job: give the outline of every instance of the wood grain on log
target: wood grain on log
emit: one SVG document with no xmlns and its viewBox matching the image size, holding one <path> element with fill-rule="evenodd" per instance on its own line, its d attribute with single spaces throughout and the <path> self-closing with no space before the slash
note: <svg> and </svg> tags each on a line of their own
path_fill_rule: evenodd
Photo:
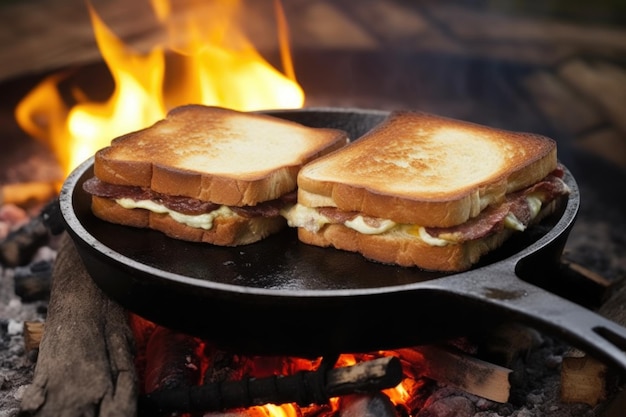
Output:
<svg viewBox="0 0 626 417">
<path fill-rule="evenodd" d="M 108 416 L 132 416 L 136 415 L 137 383 L 133 360 L 133 336 L 128 324 L 125 310 L 102 294 L 88 275 L 74 246 L 68 235 L 64 233 L 52 277 L 51 299 L 34 375 L 32 383 L 24 393 L 20 412 L 21 416 L 49 417 Z"/>
<path fill-rule="evenodd" d="M 510 393 L 510 384 L 509 379 L 510 369 L 478 359 L 469 355 L 446 348 L 429 345 L 400 349 L 396 351 L 400 358 L 415 367 L 416 372 L 439 382 L 453 386 L 475 395 L 497 402 L 504 403 L 508 401 Z"/>
</svg>

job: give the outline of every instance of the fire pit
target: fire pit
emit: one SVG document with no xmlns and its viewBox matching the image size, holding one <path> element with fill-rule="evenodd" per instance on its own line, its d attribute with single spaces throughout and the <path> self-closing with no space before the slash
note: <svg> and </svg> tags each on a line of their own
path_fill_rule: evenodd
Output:
<svg viewBox="0 0 626 417">
<path fill-rule="evenodd" d="M 337 6 L 320 3 L 309 8 L 295 1 L 286 14 L 297 12 L 292 30 L 302 27 L 312 34 L 311 16 L 324 16 L 329 28 L 338 15 L 350 18 L 338 22 L 350 35 L 328 49 L 321 34 L 313 44 L 294 32 L 293 60 L 297 77 L 307 95 L 307 107 L 326 106 L 341 110 L 413 108 L 506 128 L 543 133 L 558 140 L 560 157 L 576 179 L 581 195 L 581 207 L 556 269 L 528 275 L 527 280 L 590 308 L 614 304 L 619 292 L 610 297 L 626 270 L 623 260 L 625 174 L 619 152 L 606 152 L 594 132 L 621 132 L 611 112 L 613 91 L 605 91 L 600 112 L 587 111 L 586 103 L 597 105 L 596 96 L 583 94 L 595 71 L 611 79 L 609 68 L 623 68 L 611 58 L 622 42 L 601 42 L 603 49 L 593 42 L 601 35 L 586 31 L 585 43 L 576 52 L 594 52 L 591 61 L 580 61 L 576 53 L 568 54 L 558 47 L 547 47 L 553 54 L 537 54 L 523 38 L 505 38 L 499 45 L 481 46 L 479 27 L 497 28 L 495 15 L 459 6 L 418 5 L 415 9 L 393 2 L 377 6 L 369 3 L 358 10 L 345 3 Z M 64 323 L 76 323 L 71 332 L 51 336 L 41 347 L 38 376 L 29 390 L 20 388 L 31 380 L 22 376 L 7 391 L 26 410 L 54 416 L 53 404 L 38 403 L 38 395 L 46 391 L 44 376 L 55 376 L 57 381 L 80 381 L 76 384 L 58 384 L 71 388 L 56 405 L 77 397 L 82 404 L 100 404 L 99 413 L 104 416 L 110 408 L 133 413 L 137 398 L 145 401 L 146 381 L 154 388 L 175 376 L 173 385 L 202 376 L 209 392 L 225 380 L 224 374 L 236 374 L 246 367 L 261 367 L 242 352 L 217 349 L 209 338 L 200 338 L 132 316 L 96 287 L 65 233 L 50 238 L 38 211 L 46 201 L 28 206 L 32 231 L 59 252 L 53 284 L 57 285 L 48 312 L 33 313 L 46 320 L 46 333 Z M 435 339 L 443 345 L 404 346 L 390 356 L 413 362 L 414 400 L 394 409 L 386 384 L 395 385 L 393 361 L 382 364 L 392 378 L 374 389 L 353 388 L 342 392 L 343 411 L 361 414 L 377 406 L 381 415 L 420 413 L 443 416 L 443 408 L 455 407 L 457 415 L 519 415 L 528 411 L 534 415 L 598 415 L 611 409 L 613 398 L 602 398 L 600 407 L 579 402 L 572 404 L 560 396 L 562 368 L 569 362 L 571 346 L 550 332 L 540 333 L 508 318 L 504 326 L 477 326 L 480 333 Z M 2 184 L 36 183 L 55 184 L 63 175 L 45 146 L 24 135 L 9 116 L 18 100 L 43 77 L 40 72 L 2 83 L 11 98 L 4 103 L 7 149 L 0 157 L 7 170 L 2 172 Z M 454 381 L 459 373 L 446 376 L 446 367 L 437 365 L 442 362 L 477 366 L 477 351 L 500 345 L 489 338 L 499 336 L 518 328 L 526 341 L 527 354 L 514 353 L 515 359 L 503 360 L 492 348 L 487 369 L 511 384 L 508 401 L 491 397 L 507 384 L 477 392 L 477 381 Z M 111 74 L 100 61 L 79 66 L 69 80 L 78 82 L 82 91 L 105 101 L 113 88 Z M 344 352 L 329 352 L 321 365 L 318 358 L 307 358 L 304 365 L 292 358 L 278 358 L 293 367 L 288 371 L 270 371 L 287 377 L 296 372 L 313 372 L 328 378 L 341 378 L 341 372 L 328 374 L 331 363 L 370 375 L 371 369 L 351 368 L 331 355 Z M 33 267 L 42 255 L 34 255 L 30 247 L 12 264 L 4 262 L 3 281 L 12 280 L 15 266 Z M 328 385 L 310 382 L 319 389 L 279 395 L 298 404 L 298 395 L 304 395 L 303 404 L 320 397 L 325 405 Z M 146 353 L 147 337 L 180 339 L 174 352 Z M 434 22 L 448 26 L 454 37 L 464 40 L 465 51 L 427 29 Z M 171 354 L 176 353 L 160 375 L 145 371 Z M 6 333 L 16 334 L 15 328 L 25 315 L 7 316 Z M 299 410 L 304 415 L 333 415 L 324 404 L 320 408 Z M 379 16 L 395 17 L 405 24 L 385 29 Z M 379 352 L 359 353 L 359 364 L 381 359 Z M 7 302 L 7 311 L 14 315 L 16 295 L 0 293 Z M 241 401 L 253 405 L 269 391 L 265 387 L 262 394 L 250 394 Z M 572 27 L 559 27 L 560 39 L 573 39 Z M 513 28 L 534 27 L 529 20 L 512 20 Z M 403 317 L 392 317 L 412 327 L 409 307 Z M 428 356 L 431 366 L 430 375 L 418 358 Z M 620 39 L 621 31 L 608 32 L 605 39 Z M 371 38 L 392 48 L 367 46 Z M 213 368 L 205 367 L 208 360 L 225 365 Z M 618 321 L 609 307 L 599 310 Z M 589 62 L 609 62 L 604 66 L 584 66 Z M 456 18 L 475 25 L 450 24 Z M 229 392 L 242 390 L 242 385 L 232 384 Z M 81 389 L 91 381 L 99 381 L 86 390 Z M 469 375 L 479 375 L 479 368 L 473 368 Z M 242 415 L 256 415 L 254 407 Z M 526 47 L 511 49 L 511 42 Z M 75 346 L 67 359 L 67 346 Z M 255 378 L 265 378 L 269 374 L 257 373 Z M 71 299 L 88 300 L 72 305 Z M 32 307 L 26 299 L 22 296 L 25 307 Z M 24 371 L 33 371 L 34 361 Z"/>
<path fill-rule="evenodd" d="M 115 338 L 115 334 L 120 331 L 128 332 L 128 329 L 124 330 L 124 328 L 129 324 L 125 321 L 128 320 L 122 310 L 119 310 L 119 307 L 113 307 L 114 303 L 107 302 L 110 307 L 107 307 L 107 313 L 104 313 L 104 311 L 94 311 L 90 309 L 93 307 L 90 307 L 88 316 L 95 315 L 95 316 L 102 315 L 108 317 L 108 321 L 114 321 L 116 322 L 115 326 L 120 326 L 111 335 L 106 330 L 104 334 L 97 335 L 99 334 L 97 332 L 96 337 L 102 338 L 102 340 L 109 340 L 111 337 L 114 342 Z M 75 278 L 72 277 L 74 272 L 72 271 L 77 271 L 76 274 L 79 275 L 84 275 L 84 278 L 89 280 L 90 279 L 85 272 L 77 272 L 83 268 L 78 264 L 75 263 L 81 261 L 76 256 L 76 254 L 70 256 L 72 256 L 74 260 L 70 267 L 70 271 L 65 270 L 61 273 L 71 278 L 65 282 L 66 287 L 63 288 L 62 293 L 71 298 L 85 299 L 84 294 L 79 294 L 75 292 L 77 290 L 72 288 L 76 285 Z M 169 332 L 171 337 L 174 337 L 176 334 L 176 339 L 181 341 L 180 348 L 184 353 L 187 346 L 191 343 L 199 343 L 194 337 L 182 335 L 182 337 L 178 332 L 169 330 L 165 327 L 165 333 Z M 182 354 L 182 357 L 186 358 L 184 362 L 186 365 L 180 368 L 175 368 L 177 373 L 181 370 L 190 372 L 199 367 L 198 365 L 194 365 L 193 359 L 188 359 L 193 357 L 188 354 Z M 133 378 L 129 379 L 131 374 L 125 373 L 126 377 L 118 381 L 118 389 L 125 388 L 130 395 L 136 390 L 131 387 L 127 385 L 132 384 L 132 379 Z M 244 396 L 243 399 L 239 399 L 240 402 L 228 402 L 225 404 L 251 405 L 254 405 L 255 398 L 254 394 L 247 394 L 253 397 L 248 397 Z M 163 399 L 159 399 L 157 404 L 161 407 L 167 408 L 172 406 L 167 401 L 164 406 Z M 93 348 L 93 339 L 87 338 L 87 348 L 89 349 Z M 202 397 L 205 402 L 201 403 L 206 405 L 208 400 L 211 405 L 210 401 L 210 395 L 207 400 L 207 396 L 205 393 Z M 424 354 L 418 349 L 416 350 L 409 350 L 409 352 L 414 351 L 413 355 L 418 355 Z M 54 348 L 55 351 L 64 349 L 63 344 L 60 344 Z M 407 356 L 406 349 L 401 349 L 399 354 Z M 87 292 L 94 294 L 98 293 L 95 287 Z M 59 308 L 67 308 L 67 304 L 62 303 L 56 307 Z M 94 304 L 99 305 L 101 302 L 92 303 L 93 299 L 87 298 L 90 304 Z M 126 357 L 127 364 L 133 362 L 132 358 Z M 82 315 L 80 311 L 73 311 L 73 315 L 77 314 Z M 293 401 L 297 401 L 293 398 L 300 398 L 297 396 L 292 396 L 287 398 L 293 399 Z M 223 400 L 214 400 L 221 406 Z M 345 109 L 341 112 L 350 114 L 349 111 Z M 277 393 L 278 397 L 271 397 L 274 398 L 285 398 Z M 141 341 L 141 337 L 136 337 L 136 341 Z M 53 358 L 58 358 L 57 354 L 50 356 Z M 52 372 L 53 374 L 60 371 L 54 371 L 48 370 L 48 372 Z M 65 317 L 65 320 L 69 319 L 71 315 L 69 317 Z M 72 333 L 68 337 L 73 338 Z M 211 391 L 210 385 L 208 389 L 210 393 Z M 304 395 L 303 399 L 304 398 L 311 398 Z M 108 308 L 113 308 L 113 310 L 109 311 Z M 65 251 L 72 250 L 67 248 L 66 248 Z M 184 411 L 187 409 L 183 408 L 187 406 L 182 406 Z M 102 297 L 101 293 L 97 298 Z M 180 363 L 180 358 L 178 358 L 178 363 Z M 131 400 L 130 404 L 135 404 Z M 117 320 L 113 319 L 117 316 Z M 309 366 L 313 366 L 312 362 Z M 505 372 L 505 376 L 509 374 Z M 119 339 L 117 344 L 120 344 Z M 357 387 L 356 392 L 359 392 Z M 59 276 L 56 278 L 60 280 Z M 73 334 L 76 330 L 74 328 Z M 162 299 L 159 303 L 163 302 Z M 57 295 L 59 292 L 57 289 Z M 64 301 L 68 301 L 66 298 Z M 165 377 L 161 377 L 161 381 L 162 379 Z M 323 395 L 322 398 L 326 398 Z M 234 401 L 233 399 L 228 401 Z M 61 297 L 62 299 L 66 297 Z M 493 369 L 490 370 L 493 372 Z M 64 256 L 68 256 L 67 254 Z"/>
</svg>

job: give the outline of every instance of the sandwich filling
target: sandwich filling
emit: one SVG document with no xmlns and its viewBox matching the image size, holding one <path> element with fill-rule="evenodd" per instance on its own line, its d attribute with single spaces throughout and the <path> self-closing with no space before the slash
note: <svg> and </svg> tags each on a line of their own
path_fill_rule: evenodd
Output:
<svg viewBox="0 0 626 417">
<path fill-rule="evenodd" d="M 523 232 L 533 221 L 544 207 L 559 197 L 569 193 L 569 188 L 562 180 L 563 170 L 557 169 L 540 182 L 521 191 L 508 195 L 502 203 L 488 207 L 477 216 L 462 224 L 450 227 L 430 227 L 421 225 L 397 223 L 391 219 L 369 216 L 363 213 L 352 211 L 344 211 L 336 207 L 309 207 L 296 203 L 297 193 L 294 191 L 274 200 L 262 202 L 254 206 L 228 206 L 183 196 L 174 196 L 158 193 L 144 187 L 117 185 L 103 182 L 94 176 L 83 184 L 83 189 L 92 195 L 113 200 L 125 209 L 142 209 L 157 213 L 168 215 L 177 222 L 191 227 L 211 230 L 216 219 L 237 216 L 248 218 L 259 216 L 268 218 L 282 216 L 286 219 L 289 226 L 301 228 L 317 233 L 327 224 L 341 224 L 362 234 L 404 233 L 431 246 L 445 246 L 481 238 L 506 228 Z"/>
<path fill-rule="evenodd" d="M 282 208 L 286 205 L 294 205 L 297 196 L 295 191 L 282 196 L 278 199 L 262 202 L 254 206 L 228 206 L 183 196 L 175 196 L 158 193 L 146 188 L 135 186 L 128 186 L 106 183 L 94 177 L 83 183 L 83 189 L 92 195 L 113 200 L 122 207 L 128 209 L 142 209 L 157 213 L 168 215 L 178 222 L 191 227 L 211 230 L 216 219 L 236 216 L 250 218 L 259 216 L 268 218 L 280 216 Z"/>
<path fill-rule="evenodd" d="M 564 170 L 558 169 L 541 181 L 530 187 L 506 196 L 502 203 L 490 206 L 484 210 L 477 216 L 462 224 L 450 227 L 430 227 L 421 225 L 397 223 L 390 219 L 369 216 L 356 211 L 343 211 L 336 207 L 308 207 L 298 204 L 282 211 L 282 215 L 287 219 L 289 226 L 303 228 L 315 234 L 328 224 L 341 224 L 362 234 L 405 233 L 432 246 L 442 246 L 457 244 L 487 236 L 506 228 L 523 232 L 537 217 L 541 210 L 559 197 L 569 194 L 569 188 L 562 179 Z"/>
</svg>

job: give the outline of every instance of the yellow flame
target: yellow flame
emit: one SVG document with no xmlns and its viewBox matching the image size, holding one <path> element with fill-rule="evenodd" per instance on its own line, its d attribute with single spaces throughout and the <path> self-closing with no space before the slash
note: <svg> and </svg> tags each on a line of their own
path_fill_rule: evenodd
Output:
<svg viewBox="0 0 626 417">
<path fill-rule="evenodd" d="M 279 405 L 267 404 L 260 407 L 264 412 L 264 415 L 271 417 L 298 417 L 299 415 L 297 407 L 293 404 L 287 404 Z"/>
<path fill-rule="evenodd" d="M 66 121 L 68 116 L 68 111 L 60 94 L 55 86 L 65 78 L 65 74 L 60 73 L 52 75 L 36 88 L 30 91 L 18 104 L 15 111 L 15 117 L 22 129 L 32 137 L 48 144 L 55 153 L 60 166 L 64 168 L 71 165 L 70 161 L 71 155 L 66 152 L 57 152 L 56 150 L 65 148 L 65 139 L 69 136 L 67 129 Z"/>
<path fill-rule="evenodd" d="M 97 44 L 114 81 L 114 91 L 106 102 L 96 102 L 77 91 L 74 92 L 76 102 L 72 107 L 64 102 L 58 90 L 58 84 L 66 75 L 56 74 L 45 80 L 28 94 L 18 105 L 15 112 L 16 120 L 26 132 L 50 145 L 66 175 L 99 149 L 108 145 L 113 138 L 148 126 L 165 116 L 168 109 L 184 104 L 195 103 L 220 106 L 242 111 L 303 107 L 304 93 L 295 78 L 288 48 L 288 32 L 279 0 L 275 1 L 280 38 L 279 43 L 285 75 L 267 62 L 233 21 L 241 10 L 239 0 L 220 0 L 196 3 L 192 11 L 183 14 L 184 18 L 172 19 L 172 5 L 166 0 L 152 0 L 153 11 L 168 33 L 166 44 L 156 45 L 147 53 L 141 53 L 130 48 L 114 35 L 88 3 L 88 7 Z M 168 67 L 168 62 L 176 62 L 175 68 Z"/>
<path fill-rule="evenodd" d="M 69 114 L 68 123 L 72 146 L 71 150 L 72 158 L 70 162 L 73 167 L 85 160 L 98 149 L 108 145 L 111 138 L 146 127 L 163 117 L 165 113 L 161 91 L 165 67 L 163 50 L 157 47 L 146 55 L 140 55 L 127 48 L 106 26 L 91 7 L 89 9 L 95 36 L 104 60 L 108 63 L 115 84 L 115 88 L 110 100 L 103 104 L 92 102 L 76 105 Z"/>
</svg>

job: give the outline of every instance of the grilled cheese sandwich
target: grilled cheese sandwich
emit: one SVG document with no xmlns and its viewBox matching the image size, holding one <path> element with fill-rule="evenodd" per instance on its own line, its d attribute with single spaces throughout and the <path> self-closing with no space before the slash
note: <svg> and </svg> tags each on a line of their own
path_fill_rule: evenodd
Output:
<svg viewBox="0 0 626 417">
<path fill-rule="evenodd" d="M 124 135 L 113 140 L 109 146 L 99 150 L 94 157 L 94 177 L 85 182 L 83 188 L 92 195 L 92 210 L 97 217 L 113 223 L 157 230 L 177 239 L 210 243 L 225 246 L 235 246 L 256 242 L 286 227 L 286 221 L 280 214 L 280 208 L 295 201 L 296 180 L 299 169 L 311 160 L 344 146 L 348 143 L 347 133 L 337 129 L 308 127 L 298 123 L 259 113 L 248 113 L 217 107 L 197 105 L 188 105 L 172 109 L 164 119 L 145 129 Z"/>
<path fill-rule="evenodd" d="M 470 268 L 485 254 L 498 247 L 515 232 L 521 232 L 553 211 L 556 201 L 570 192 L 562 179 L 563 171 L 556 158 L 556 142 L 544 136 L 498 129 L 420 112 L 396 111 L 375 128 L 347 146 L 306 165 L 298 175 L 298 204 L 282 211 L 290 226 L 297 228 L 299 239 L 304 243 L 356 252 L 374 261 L 440 271 L 461 271 Z"/>
</svg>

